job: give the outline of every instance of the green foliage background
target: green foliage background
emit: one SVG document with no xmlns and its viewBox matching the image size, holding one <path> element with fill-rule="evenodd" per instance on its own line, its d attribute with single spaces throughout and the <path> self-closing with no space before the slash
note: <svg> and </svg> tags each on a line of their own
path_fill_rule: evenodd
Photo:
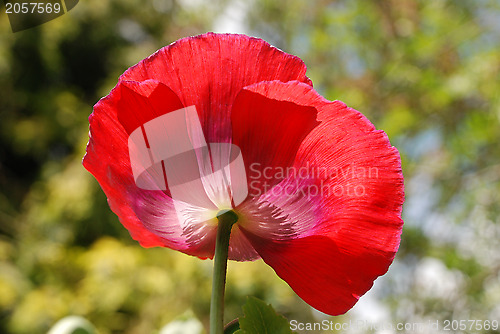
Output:
<svg viewBox="0 0 500 334">
<path fill-rule="evenodd" d="M 403 214 L 405 225 L 401 249 L 388 274 L 377 281 L 374 289 L 350 312 L 333 320 L 339 323 L 371 316 L 372 322 L 420 322 L 449 319 L 500 320 L 500 2 L 493 0 L 396 0 L 374 1 L 361 0 L 317 1 L 286 0 L 218 1 L 186 0 L 85 0 L 67 14 L 40 27 L 12 34 L 3 6 L 0 16 L 0 333 L 25 334 L 46 332 L 59 319 L 69 314 L 82 315 L 96 325 L 100 333 L 155 333 L 171 320 L 191 312 L 206 325 L 208 318 L 212 264 L 166 249 L 144 249 L 134 242 L 107 206 L 106 199 L 96 181 L 81 167 L 88 131 L 87 118 L 98 99 L 108 93 L 124 70 L 161 47 L 183 37 L 215 30 L 247 32 L 303 59 L 317 90 L 330 100 L 338 99 L 361 111 L 380 129 L 385 130 L 402 155 L 407 197 Z M 227 293 L 227 321 L 239 316 L 246 295 L 258 296 L 289 318 L 304 322 L 326 319 L 306 305 L 261 260 L 253 263 L 230 263 Z M 481 329 L 475 333 L 500 333 Z M 374 328 L 359 332 L 376 333 Z"/>
</svg>

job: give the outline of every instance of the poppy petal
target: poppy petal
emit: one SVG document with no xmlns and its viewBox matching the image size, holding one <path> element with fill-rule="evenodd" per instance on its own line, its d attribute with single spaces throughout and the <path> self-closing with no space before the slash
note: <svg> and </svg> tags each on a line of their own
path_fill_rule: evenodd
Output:
<svg viewBox="0 0 500 334">
<path fill-rule="evenodd" d="M 107 197 L 110 207 L 117 215 L 123 225 L 127 228 L 133 239 L 138 240 L 143 247 L 165 246 L 165 242 L 159 237 L 145 228 L 134 212 L 130 204 L 134 199 L 130 189 L 135 187 L 135 182 L 131 172 L 128 148 L 128 135 L 117 119 L 115 103 L 115 95 L 111 95 L 99 101 L 94 107 L 94 111 L 89 118 L 90 127 L 89 136 L 90 136 L 83 162 L 84 167 L 96 178 Z"/>
<path fill-rule="evenodd" d="M 304 139 L 318 123 L 316 120 L 317 112 L 315 108 L 307 105 L 299 105 L 282 99 L 274 94 L 275 88 L 284 84 L 278 81 L 264 82 L 243 89 L 236 97 L 231 115 L 233 137 L 232 142 L 240 148 L 244 158 L 250 197 L 260 196 L 273 186 L 281 181 L 277 176 L 266 172 L 290 167 L 293 163 L 299 147 Z M 262 89 L 257 90 L 254 86 Z"/>
<path fill-rule="evenodd" d="M 178 215 L 173 201 L 169 196 L 169 190 L 166 186 L 161 190 L 151 190 L 141 189 L 134 179 L 129 152 L 130 135 L 137 127 L 141 128 L 144 123 L 182 107 L 179 99 L 168 87 L 154 80 L 148 80 L 143 82 L 135 82 L 121 81 L 108 96 L 97 103 L 90 118 L 90 138 L 83 164 L 97 179 L 107 196 L 111 208 L 118 216 L 133 238 L 139 241 L 144 247 L 164 246 L 202 257 L 210 256 L 212 246 L 206 242 L 215 230 L 213 227 L 205 224 L 195 224 L 197 216 L 204 223 L 207 219 L 206 209 L 190 206 L 192 224 L 187 227 L 183 225 Z M 155 176 L 150 173 L 151 178 L 156 181 Z M 158 185 L 155 189 L 162 188 Z"/>
<path fill-rule="evenodd" d="M 298 105 L 313 107 L 318 111 L 318 118 L 321 122 L 302 140 L 291 169 L 278 178 L 284 179 L 266 193 L 242 208 L 251 219 L 243 221 L 242 230 L 260 256 L 307 302 L 317 309 L 330 314 L 345 313 L 372 285 L 374 279 L 387 271 L 399 246 L 402 226 L 401 209 L 404 198 L 400 156 L 383 131 L 378 131 L 362 114 L 338 101 L 330 102 L 323 98 L 310 87 L 294 81 L 286 83 L 277 82 L 272 85 L 261 83 L 245 88 L 275 99 L 281 99 Z M 280 233 L 264 220 L 251 214 L 264 206 L 273 207 L 272 216 L 281 219 L 284 233 Z M 280 173 L 280 169 L 275 169 L 274 173 Z M 304 211 L 313 216 L 312 220 Z"/>
<path fill-rule="evenodd" d="M 184 106 L 195 106 L 199 114 L 202 126 L 207 142 L 230 142 L 231 135 L 230 114 L 235 97 L 243 87 L 265 80 L 279 80 L 284 82 L 292 80 L 297 80 L 311 85 L 311 81 L 306 76 L 306 67 L 300 58 L 283 52 L 260 39 L 243 35 L 206 33 L 202 35 L 182 39 L 159 50 L 154 54 L 130 68 L 121 76 L 120 80 L 143 81 L 150 79 L 158 80 L 170 88 L 180 99 Z"/>
<path fill-rule="evenodd" d="M 367 253 L 362 257 L 352 257 L 340 251 L 333 240 L 327 237 L 319 235 L 285 241 L 274 241 L 266 240 L 246 232 L 245 234 L 264 261 L 273 268 L 279 277 L 286 281 L 299 297 L 316 309 L 327 314 L 334 315 L 342 314 L 351 308 L 366 291 L 370 289 L 375 278 L 384 273 L 380 271 L 378 266 L 372 264 L 383 262 L 386 268 L 392 260 L 393 254 L 386 256 L 379 254 Z"/>
<path fill-rule="evenodd" d="M 283 180 L 279 187 L 261 198 L 283 208 L 288 205 L 287 213 L 296 205 L 298 200 L 307 200 L 318 209 L 321 215 L 316 217 L 315 229 L 322 233 L 329 231 L 343 236 L 338 241 L 342 248 L 353 250 L 362 247 L 378 249 L 382 247 L 387 251 L 396 251 L 399 245 L 402 224 L 401 211 L 404 200 L 404 188 L 399 153 L 390 143 L 385 133 L 376 129 L 362 114 L 339 101 L 331 102 L 325 99 L 309 86 L 299 82 L 292 81 L 285 83 L 279 82 L 255 84 L 244 89 L 264 95 L 271 99 L 287 101 L 299 106 L 313 107 L 318 111 L 317 116 L 320 121 L 301 142 L 292 167 L 283 173 L 281 168 L 268 169 L 268 177 Z"/>
<path fill-rule="evenodd" d="M 402 227 L 401 211 L 404 200 L 404 186 L 399 153 L 390 143 L 385 132 L 376 130 L 364 116 L 354 109 L 348 108 L 342 103 L 337 101 L 330 103 L 324 103 L 316 105 L 321 123 L 303 142 L 297 154 L 295 166 L 307 165 L 309 169 L 316 172 L 316 180 L 320 187 L 320 196 L 316 196 L 319 206 L 323 208 L 323 217 L 315 228 L 333 237 L 340 250 L 356 256 L 368 252 L 396 252 L 399 246 Z"/>
<path fill-rule="evenodd" d="M 129 135 L 139 127 L 144 125 L 145 123 L 165 114 L 182 108 L 184 107 L 176 94 L 169 88 L 163 84 L 155 80 L 147 80 L 142 82 L 128 81 L 122 81 L 116 86 L 117 93 L 120 97 L 117 101 L 117 116 L 119 121 Z"/>
</svg>

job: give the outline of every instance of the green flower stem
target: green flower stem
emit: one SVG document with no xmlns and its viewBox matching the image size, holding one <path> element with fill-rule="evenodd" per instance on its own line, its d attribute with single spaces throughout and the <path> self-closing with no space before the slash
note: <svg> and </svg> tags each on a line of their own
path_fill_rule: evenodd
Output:
<svg viewBox="0 0 500 334">
<path fill-rule="evenodd" d="M 226 278 L 227 265 L 229 245 L 230 235 L 233 224 L 237 222 L 238 216 L 232 211 L 221 212 L 217 215 L 218 221 L 218 226 L 214 259 L 213 279 L 212 288 L 212 292 L 210 312 L 210 334 L 223 334 L 224 308 L 224 298 Z"/>
</svg>

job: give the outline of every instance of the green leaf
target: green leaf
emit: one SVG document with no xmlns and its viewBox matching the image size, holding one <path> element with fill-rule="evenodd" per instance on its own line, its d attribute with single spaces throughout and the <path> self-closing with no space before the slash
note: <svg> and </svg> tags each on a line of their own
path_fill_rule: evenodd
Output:
<svg viewBox="0 0 500 334">
<path fill-rule="evenodd" d="M 243 309 L 244 317 L 239 319 L 241 329 L 234 333 L 237 334 L 292 334 L 288 320 L 284 317 L 276 313 L 272 306 L 254 297 L 248 297 Z"/>
</svg>

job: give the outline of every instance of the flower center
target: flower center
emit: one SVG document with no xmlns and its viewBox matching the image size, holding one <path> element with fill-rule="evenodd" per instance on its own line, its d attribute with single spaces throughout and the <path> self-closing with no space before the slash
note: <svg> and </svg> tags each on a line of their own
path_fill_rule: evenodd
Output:
<svg viewBox="0 0 500 334">
<path fill-rule="evenodd" d="M 233 221 L 233 224 L 237 222 L 239 217 L 238 216 L 235 211 L 228 209 L 223 209 L 218 212 L 216 216 L 219 221 L 223 219 L 224 220 L 229 221 Z"/>
</svg>

